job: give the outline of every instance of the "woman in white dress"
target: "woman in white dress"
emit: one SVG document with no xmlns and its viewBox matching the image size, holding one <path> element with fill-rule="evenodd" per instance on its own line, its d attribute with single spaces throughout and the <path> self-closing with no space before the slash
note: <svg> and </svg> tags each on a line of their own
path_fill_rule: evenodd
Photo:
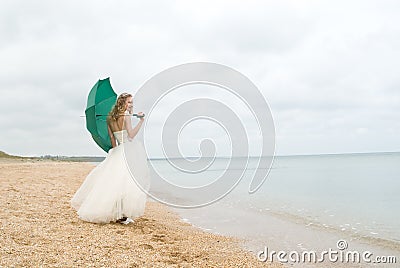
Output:
<svg viewBox="0 0 400 268">
<path fill-rule="evenodd" d="M 116 103 L 111 110 L 107 119 L 108 130 L 113 148 L 109 150 L 105 160 L 95 167 L 88 175 L 71 200 L 72 207 L 77 210 L 79 218 L 88 222 L 101 223 L 118 222 L 126 224 L 133 222 L 134 218 L 141 216 L 144 212 L 146 201 L 146 191 L 148 191 L 150 186 L 150 175 L 147 163 L 147 157 L 142 144 L 134 138 L 140 129 L 145 117 L 141 117 L 137 125 L 133 129 L 131 120 L 133 111 L 132 99 L 132 95 L 128 93 L 123 93 L 117 99 Z M 140 111 L 137 115 L 144 115 Z"/>
</svg>

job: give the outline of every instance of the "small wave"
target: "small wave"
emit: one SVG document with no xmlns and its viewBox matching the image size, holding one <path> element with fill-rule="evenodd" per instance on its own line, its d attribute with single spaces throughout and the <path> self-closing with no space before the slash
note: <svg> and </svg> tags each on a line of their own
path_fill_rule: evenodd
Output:
<svg viewBox="0 0 400 268">
<path fill-rule="evenodd" d="M 337 226 L 321 222 L 320 223 L 318 219 L 305 216 L 296 215 L 291 213 L 280 211 L 265 210 L 261 213 L 267 213 L 272 216 L 285 220 L 298 224 L 305 226 L 307 228 L 313 228 L 333 232 L 338 234 L 338 236 L 344 234 L 354 239 L 364 242 L 368 244 L 377 245 L 388 249 L 400 251 L 400 240 L 396 239 L 391 239 L 379 237 L 379 233 L 375 232 L 369 230 L 368 233 L 364 233 L 359 230 L 361 223 L 358 222 L 353 226 L 349 223 Z"/>
</svg>

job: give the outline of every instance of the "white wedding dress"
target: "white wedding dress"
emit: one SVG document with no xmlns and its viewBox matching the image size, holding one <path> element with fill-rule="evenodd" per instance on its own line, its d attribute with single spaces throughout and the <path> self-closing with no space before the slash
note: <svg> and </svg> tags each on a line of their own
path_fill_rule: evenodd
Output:
<svg viewBox="0 0 400 268">
<path fill-rule="evenodd" d="M 88 175 L 71 200 L 72 207 L 76 209 L 80 219 L 90 222 L 99 223 L 107 223 L 118 220 L 123 217 L 134 218 L 141 216 L 144 212 L 147 196 L 145 192 L 149 190 L 150 184 L 150 175 L 147 163 L 147 157 L 142 143 L 134 139 L 132 140 L 128 138 L 127 130 L 121 130 L 113 133 L 118 143 L 116 147 L 111 149 L 103 162 L 96 166 Z"/>
</svg>

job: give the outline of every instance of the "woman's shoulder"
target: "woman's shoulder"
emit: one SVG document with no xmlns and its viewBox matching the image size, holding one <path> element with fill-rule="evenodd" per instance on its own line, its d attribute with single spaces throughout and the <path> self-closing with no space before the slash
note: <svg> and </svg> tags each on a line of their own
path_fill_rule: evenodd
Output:
<svg viewBox="0 0 400 268">
<path fill-rule="evenodd" d="M 106 117 L 106 121 L 109 125 L 112 120 L 113 122 L 113 119 L 111 115 L 107 115 Z"/>
</svg>

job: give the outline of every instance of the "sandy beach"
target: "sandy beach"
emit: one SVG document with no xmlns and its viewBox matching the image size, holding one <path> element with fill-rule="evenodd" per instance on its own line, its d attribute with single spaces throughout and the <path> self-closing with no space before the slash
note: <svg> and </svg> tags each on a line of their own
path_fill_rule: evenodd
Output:
<svg viewBox="0 0 400 268">
<path fill-rule="evenodd" d="M 95 224 L 82 221 L 70 206 L 69 201 L 94 165 L 88 163 L 0 158 L 0 196 L 2 207 L 0 218 L 0 267 L 169 267 L 281 267 L 280 265 L 259 262 L 256 257 L 240 248 L 239 239 L 207 233 L 184 222 L 166 206 L 153 202 L 147 202 L 145 214 L 130 225 L 114 224 Z"/>
</svg>

